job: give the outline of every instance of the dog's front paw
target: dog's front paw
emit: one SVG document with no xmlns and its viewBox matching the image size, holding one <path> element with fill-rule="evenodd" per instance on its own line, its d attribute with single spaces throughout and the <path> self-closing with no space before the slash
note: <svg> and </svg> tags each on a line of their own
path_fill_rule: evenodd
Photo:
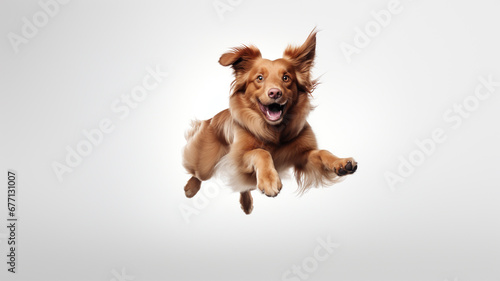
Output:
<svg viewBox="0 0 500 281">
<path fill-rule="evenodd" d="M 270 197 L 274 197 L 277 196 L 280 191 L 282 187 L 282 184 L 279 176 L 276 170 L 272 169 L 272 170 L 259 171 L 257 177 L 257 185 L 258 189 L 262 191 L 265 194 Z"/>
<path fill-rule="evenodd" d="M 333 171 L 339 176 L 344 176 L 349 174 L 353 174 L 357 169 L 357 162 L 352 158 L 342 158 L 336 160 L 328 165 L 328 169 Z"/>
</svg>

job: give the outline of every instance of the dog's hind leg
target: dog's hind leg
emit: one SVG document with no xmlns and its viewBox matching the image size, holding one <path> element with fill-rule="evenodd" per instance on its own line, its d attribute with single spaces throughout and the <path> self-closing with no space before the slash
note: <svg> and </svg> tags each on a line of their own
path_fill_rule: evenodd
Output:
<svg viewBox="0 0 500 281">
<path fill-rule="evenodd" d="M 229 152 L 229 145 L 232 140 L 232 121 L 229 110 L 224 110 L 211 119 L 203 121 L 194 121 L 191 128 L 186 134 L 187 143 L 183 151 L 183 165 L 188 172 L 192 176 L 189 180 L 184 188 L 185 193 L 188 198 L 194 197 L 199 190 L 202 182 L 210 179 L 214 174 L 216 165 L 221 159 L 225 155 Z"/>
<path fill-rule="evenodd" d="M 201 182 L 199 179 L 194 176 L 192 176 L 188 181 L 184 189 L 186 197 L 191 198 L 196 195 L 199 190 L 200 190 Z"/>
<path fill-rule="evenodd" d="M 242 192 L 240 194 L 240 201 L 242 210 L 247 214 L 247 215 L 251 213 L 253 209 L 253 199 L 249 189 L 248 191 Z"/>
</svg>

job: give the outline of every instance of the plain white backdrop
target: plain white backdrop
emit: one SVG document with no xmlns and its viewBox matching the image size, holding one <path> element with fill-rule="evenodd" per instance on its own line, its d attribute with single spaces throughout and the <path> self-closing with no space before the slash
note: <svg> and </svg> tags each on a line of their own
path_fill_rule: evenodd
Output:
<svg viewBox="0 0 500 281">
<path fill-rule="evenodd" d="M 0 280 L 335 280 L 343 281 L 430 280 L 484 281 L 500 280 L 499 203 L 500 87 L 496 84 L 487 99 L 474 98 L 476 89 L 481 87 L 480 77 L 500 82 L 499 2 L 495 1 L 299 1 L 63 1 L 1 1 L 0 50 L 0 172 L 5 188 L 7 169 L 18 171 L 18 259 L 16 275 L 8 272 L 6 262 L 0 264 Z M 309 119 L 321 147 L 343 157 L 353 156 L 359 163 L 358 171 L 341 183 L 327 188 L 313 189 L 302 197 L 296 196 L 296 183 L 285 179 L 283 191 L 274 199 L 254 192 L 254 212 L 248 217 L 240 210 L 238 195 L 217 181 L 206 182 L 195 199 L 185 199 L 183 188 L 189 177 L 182 167 L 181 151 L 185 141 L 183 136 L 192 118 L 207 119 L 227 107 L 232 71 L 217 64 L 220 54 L 240 44 L 255 44 L 266 58 L 279 58 L 287 44 L 301 44 L 314 27 L 319 27 L 315 74 L 322 82 L 313 94 L 316 107 Z M 55 162 L 66 165 L 66 155 L 87 140 L 83 132 L 97 129 L 104 119 L 114 127 L 59 181 L 53 167 Z M 129 108 L 128 116 L 116 109 L 143 84 L 151 69 L 169 73 Z M 415 143 L 431 138 L 434 130 L 441 130 L 445 141 L 427 146 L 428 155 Z M 323 239 L 339 244 L 325 259 L 314 256 Z M 7 224 L 7 190 L 0 191 L 0 226 Z M 7 254 L 7 228 L 0 227 L 0 262 Z M 383 11 L 398 6 L 389 19 Z M 387 180 L 388 174 L 399 177 L 396 182 Z M 377 24 L 375 14 L 386 18 Z M 346 55 L 346 45 L 353 54 Z"/>
</svg>

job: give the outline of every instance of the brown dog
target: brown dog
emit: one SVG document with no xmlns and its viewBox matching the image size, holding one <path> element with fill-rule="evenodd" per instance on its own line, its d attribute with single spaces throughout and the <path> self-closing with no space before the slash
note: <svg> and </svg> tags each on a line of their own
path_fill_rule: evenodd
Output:
<svg viewBox="0 0 500 281">
<path fill-rule="evenodd" d="M 314 62 L 316 42 L 316 31 L 314 30 L 301 47 L 287 47 L 282 58 L 272 61 L 262 58 L 259 49 L 253 46 L 238 47 L 220 57 L 219 63 L 224 66 L 231 66 L 234 71 L 235 79 L 232 84 L 229 109 L 224 110 L 207 121 L 193 121 L 192 128 L 186 134 L 187 144 L 184 149 L 184 167 L 192 176 L 184 188 L 187 197 L 192 197 L 199 191 L 202 181 L 209 180 L 217 169 L 229 168 L 233 170 L 231 178 L 233 188 L 241 193 L 240 200 L 242 208 L 246 214 L 250 214 L 253 208 L 252 198 L 250 191 L 257 188 L 268 196 L 274 197 L 280 192 L 282 185 L 279 174 L 293 167 L 301 192 L 313 186 L 332 184 L 341 177 L 356 172 L 357 164 L 353 158 L 340 158 L 325 150 L 318 150 L 315 136 L 306 118 L 311 110 L 310 97 L 318 82 L 311 78 L 311 69 Z"/>
</svg>

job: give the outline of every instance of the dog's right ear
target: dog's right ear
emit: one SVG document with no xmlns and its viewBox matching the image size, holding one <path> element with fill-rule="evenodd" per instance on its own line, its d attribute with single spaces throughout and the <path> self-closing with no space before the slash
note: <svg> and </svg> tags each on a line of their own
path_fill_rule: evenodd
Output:
<svg viewBox="0 0 500 281">
<path fill-rule="evenodd" d="M 254 46 L 243 46 L 234 48 L 229 52 L 223 54 L 219 59 L 219 63 L 224 66 L 230 66 L 233 68 L 235 76 L 238 76 L 243 73 L 247 71 L 252 67 L 253 63 L 257 58 L 261 58 L 261 54 L 259 49 Z"/>
</svg>

